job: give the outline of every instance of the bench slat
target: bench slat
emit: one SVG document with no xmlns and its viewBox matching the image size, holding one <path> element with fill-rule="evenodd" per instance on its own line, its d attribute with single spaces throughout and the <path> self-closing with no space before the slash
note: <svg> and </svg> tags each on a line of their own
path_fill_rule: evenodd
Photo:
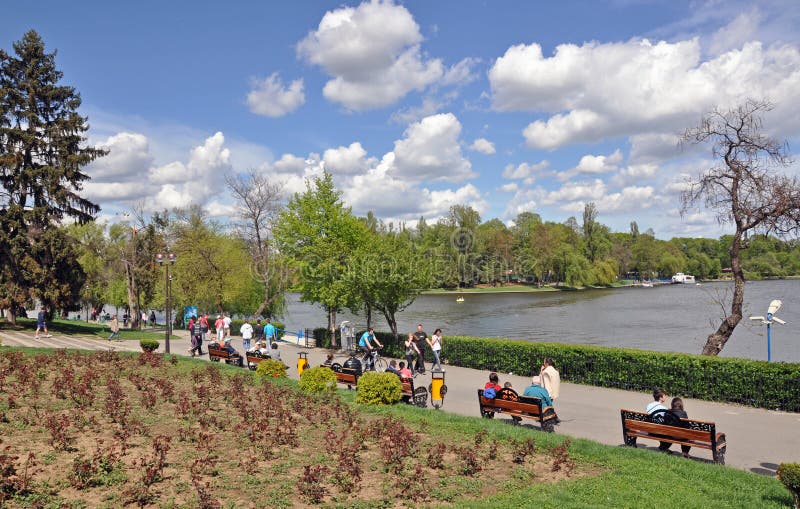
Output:
<svg viewBox="0 0 800 509">
<path fill-rule="evenodd" d="M 711 442 L 711 437 L 710 432 L 694 430 L 686 428 L 658 424 L 626 419 L 625 424 L 626 429 L 630 431 L 643 431 L 649 433 L 666 435 L 680 439 Z"/>
</svg>

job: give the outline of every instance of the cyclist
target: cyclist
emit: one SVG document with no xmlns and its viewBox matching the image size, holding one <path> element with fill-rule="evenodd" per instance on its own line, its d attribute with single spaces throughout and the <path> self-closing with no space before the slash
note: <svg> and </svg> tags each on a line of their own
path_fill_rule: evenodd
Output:
<svg viewBox="0 0 800 509">
<path fill-rule="evenodd" d="M 363 333 L 359 341 L 359 347 L 365 352 L 364 359 L 365 370 L 374 370 L 374 348 L 373 343 L 382 348 L 383 346 L 377 339 L 374 334 L 374 330 L 370 327 L 367 331 Z"/>
</svg>

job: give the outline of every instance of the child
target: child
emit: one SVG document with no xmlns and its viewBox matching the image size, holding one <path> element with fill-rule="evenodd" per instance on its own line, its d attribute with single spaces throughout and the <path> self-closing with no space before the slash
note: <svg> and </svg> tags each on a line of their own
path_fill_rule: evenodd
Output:
<svg viewBox="0 0 800 509">
<path fill-rule="evenodd" d="M 328 353 L 325 361 L 323 365 L 328 367 L 332 366 L 334 357 L 332 353 Z"/>
<path fill-rule="evenodd" d="M 507 381 L 507 382 L 504 383 L 504 388 L 507 388 L 512 389 L 512 383 Z"/>
<path fill-rule="evenodd" d="M 406 363 L 401 361 L 399 364 L 399 370 L 401 378 L 411 378 L 412 374 L 409 368 L 407 366 L 406 368 Z"/>
</svg>

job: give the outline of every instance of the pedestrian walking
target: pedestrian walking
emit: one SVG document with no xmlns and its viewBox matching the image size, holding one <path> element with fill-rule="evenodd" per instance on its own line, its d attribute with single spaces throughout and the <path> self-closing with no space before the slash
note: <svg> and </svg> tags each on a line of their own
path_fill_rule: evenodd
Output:
<svg viewBox="0 0 800 509">
<path fill-rule="evenodd" d="M 51 337 L 48 331 L 46 323 L 47 314 L 45 308 L 41 306 L 41 308 L 37 315 L 37 327 L 35 333 L 35 339 L 39 339 L 40 336 L 39 333 L 42 329 L 44 333 L 44 337 Z"/>
<path fill-rule="evenodd" d="M 438 370 L 441 371 L 443 370 L 440 360 L 440 356 L 442 348 L 442 330 L 438 327 L 431 338 L 427 339 L 428 344 L 430 345 L 434 356 L 434 362 L 433 360 L 432 370 L 436 370 L 438 365 Z"/>
</svg>

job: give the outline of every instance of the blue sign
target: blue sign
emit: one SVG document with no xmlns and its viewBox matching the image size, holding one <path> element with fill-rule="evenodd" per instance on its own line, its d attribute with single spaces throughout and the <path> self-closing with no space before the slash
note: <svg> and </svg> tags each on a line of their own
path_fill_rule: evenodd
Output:
<svg viewBox="0 0 800 509">
<path fill-rule="evenodd" d="M 188 325 L 189 319 L 193 316 L 198 319 L 199 315 L 197 306 L 187 306 L 184 308 L 183 321 L 183 328 L 186 328 Z"/>
</svg>

